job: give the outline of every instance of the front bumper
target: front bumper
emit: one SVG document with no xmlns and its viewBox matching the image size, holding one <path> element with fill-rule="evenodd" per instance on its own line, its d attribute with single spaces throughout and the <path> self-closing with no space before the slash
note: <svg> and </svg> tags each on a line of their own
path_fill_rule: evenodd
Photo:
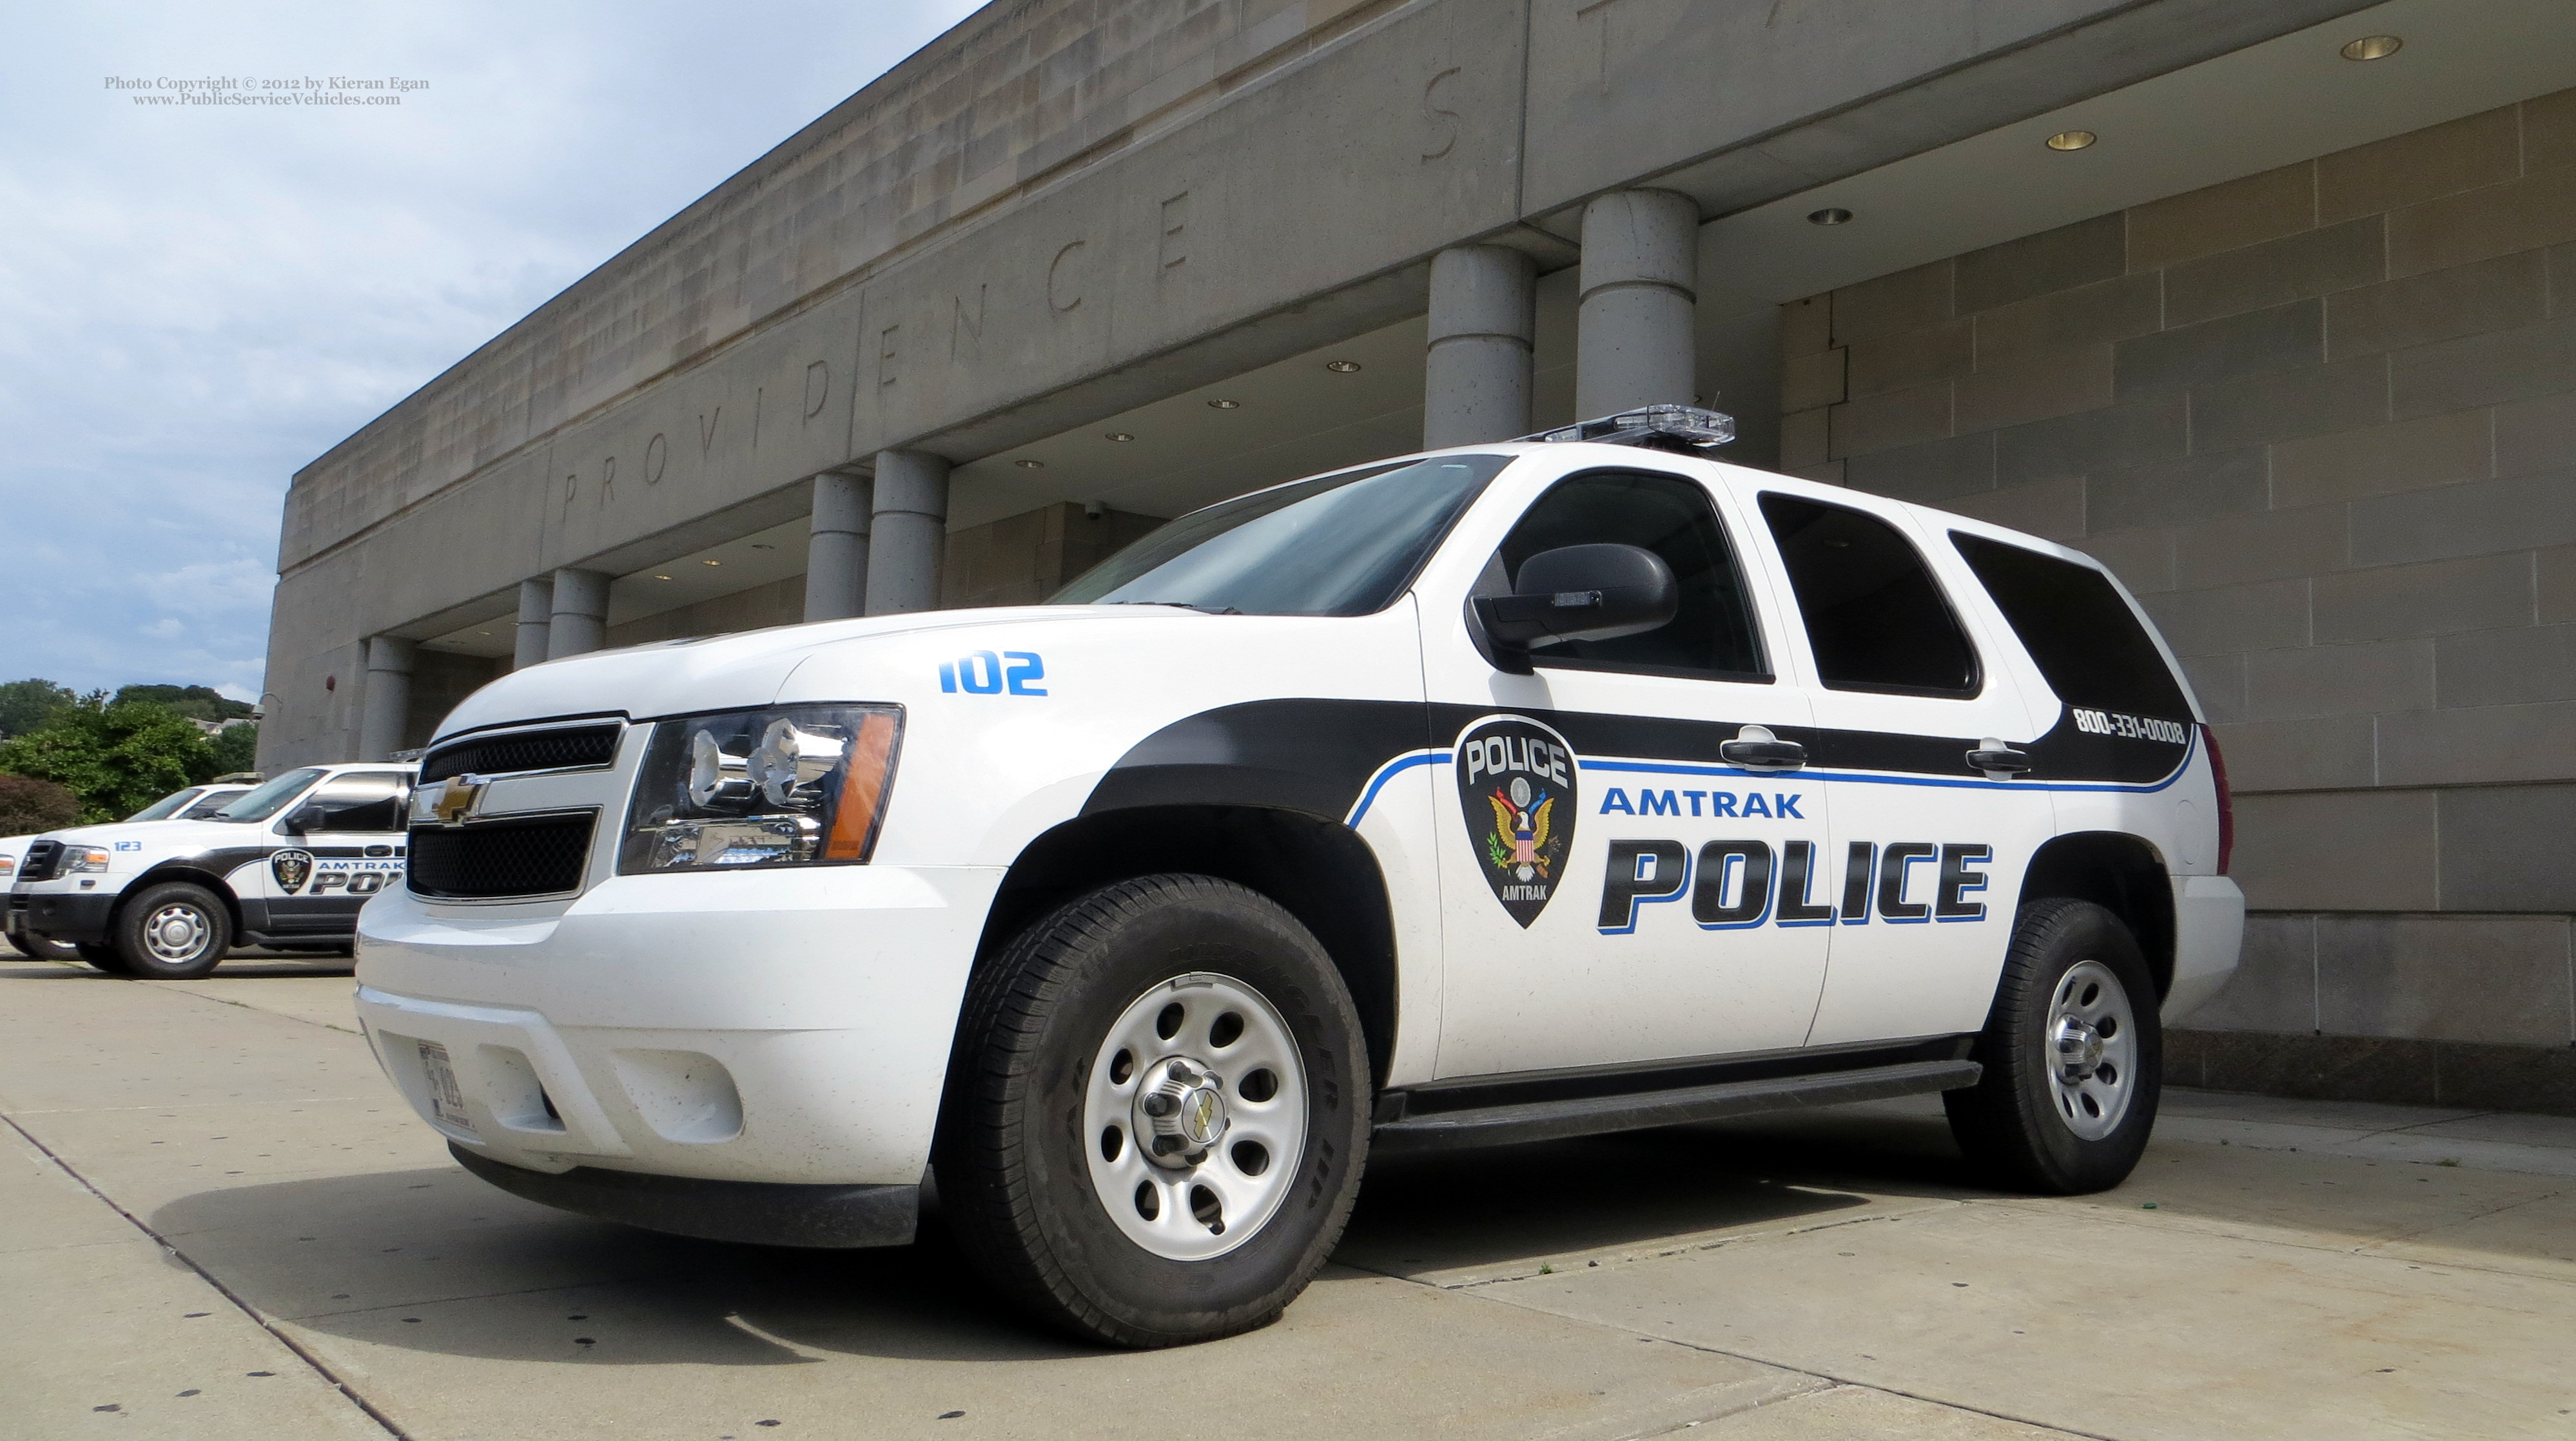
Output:
<svg viewBox="0 0 2576 1441">
<path fill-rule="evenodd" d="M 389 889 L 360 912 L 357 1011 L 385 1071 L 422 1117 L 471 1154 L 525 1173 L 586 1175 L 564 1183 L 592 1194 L 644 1194 L 597 1183 L 596 1172 L 805 1187 L 918 1186 L 924 1174 L 963 991 L 1001 868 L 860 867 L 612 878 L 564 908 L 436 906 Z M 606 1215 L 598 1207 L 525 1191 L 541 1200 Z M 772 1239 L 806 1245 L 790 1226 Z"/>
<path fill-rule="evenodd" d="M 89 892 L 54 893 L 21 891 L 10 894 L 8 929 L 67 944 L 102 944 L 107 943 L 118 894 Z"/>
</svg>

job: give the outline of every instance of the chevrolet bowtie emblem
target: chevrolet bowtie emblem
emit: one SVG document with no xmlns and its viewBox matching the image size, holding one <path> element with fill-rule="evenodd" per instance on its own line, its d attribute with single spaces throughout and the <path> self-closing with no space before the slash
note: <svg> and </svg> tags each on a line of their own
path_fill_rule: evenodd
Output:
<svg viewBox="0 0 2576 1441">
<path fill-rule="evenodd" d="M 433 813 L 440 824 L 453 825 L 471 817 L 488 782 L 484 777 L 468 774 L 446 780 L 432 805 Z"/>
</svg>

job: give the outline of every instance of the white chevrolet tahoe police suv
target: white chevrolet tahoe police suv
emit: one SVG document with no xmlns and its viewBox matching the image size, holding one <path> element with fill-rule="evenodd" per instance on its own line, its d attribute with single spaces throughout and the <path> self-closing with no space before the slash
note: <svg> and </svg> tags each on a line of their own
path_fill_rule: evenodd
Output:
<svg viewBox="0 0 2576 1441">
<path fill-rule="evenodd" d="M 7 931 L 63 946 L 102 971 L 141 978 L 184 979 L 211 973 L 236 944 L 328 951 L 352 945 L 358 908 L 401 875 L 413 767 L 383 763 L 306 767 L 240 792 L 208 815 L 71 828 L 38 836 L 27 846 L 8 896 Z"/>
<path fill-rule="evenodd" d="M 1369 1154 L 1530 1140 L 1938 1090 L 1962 1146 L 2002 1186 L 2068 1193 L 2116 1185 L 2139 1158 L 2158 1104 L 2160 1019 L 2209 997 L 2235 966 L 2243 901 L 2227 875 L 2227 792 L 2194 701 L 2134 602 L 2085 556 L 1990 524 L 1700 458 L 1726 418 L 1662 407 L 1523 441 L 1406 457 L 1269 488 L 1174 520 L 1040 606 L 877 617 L 594 654 L 516 672 L 468 698 L 431 743 L 413 807 L 409 879 L 360 914 L 358 1009 L 385 1071 L 473 1173 L 569 1210 L 702 1237 L 825 1247 L 908 1241 L 927 1181 L 976 1266 L 1042 1317 L 1087 1337 L 1143 1347 L 1228 1335 L 1275 1319 L 1335 1244 Z"/>
</svg>

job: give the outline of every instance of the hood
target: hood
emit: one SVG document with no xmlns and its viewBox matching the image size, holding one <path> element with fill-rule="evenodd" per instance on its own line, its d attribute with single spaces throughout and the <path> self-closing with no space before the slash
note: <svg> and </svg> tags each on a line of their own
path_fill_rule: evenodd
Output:
<svg viewBox="0 0 2576 1441">
<path fill-rule="evenodd" d="M 1136 622 L 1198 614 L 1171 606 L 1065 606 L 1002 607 L 928 612 L 804 624 L 694 640 L 672 641 L 569 657 L 511 673 L 473 693 L 440 724 L 438 738 L 481 727 L 550 718 L 613 714 L 636 718 L 764 706 L 773 703 L 790 675 L 816 652 L 868 641 L 952 631 L 1107 620 Z"/>
</svg>

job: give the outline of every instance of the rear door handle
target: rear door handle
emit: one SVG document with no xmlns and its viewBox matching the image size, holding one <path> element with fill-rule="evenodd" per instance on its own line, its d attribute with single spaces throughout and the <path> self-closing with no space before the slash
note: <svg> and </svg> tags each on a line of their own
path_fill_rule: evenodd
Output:
<svg viewBox="0 0 2576 1441">
<path fill-rule="evenodd" d="M 1768 728 L 1756 725 L 1745 725 L 1736 737 L 1722 742 L 1719 748 L 1721 757 L 1727 763 L 1743 767 L 1770 770 L 1786 770 L 1801 768 L 1807 760 L 1805 747 L 1799 743 L 1778 739 Z"/>
<path fill-rule="evenodd" d="M 1968 767 L 1990 775 L 2015 775 L 2032 770 L 2033 762 L 2028 753 L 1991 738 L 1965 754 Z"/>
</svg>

